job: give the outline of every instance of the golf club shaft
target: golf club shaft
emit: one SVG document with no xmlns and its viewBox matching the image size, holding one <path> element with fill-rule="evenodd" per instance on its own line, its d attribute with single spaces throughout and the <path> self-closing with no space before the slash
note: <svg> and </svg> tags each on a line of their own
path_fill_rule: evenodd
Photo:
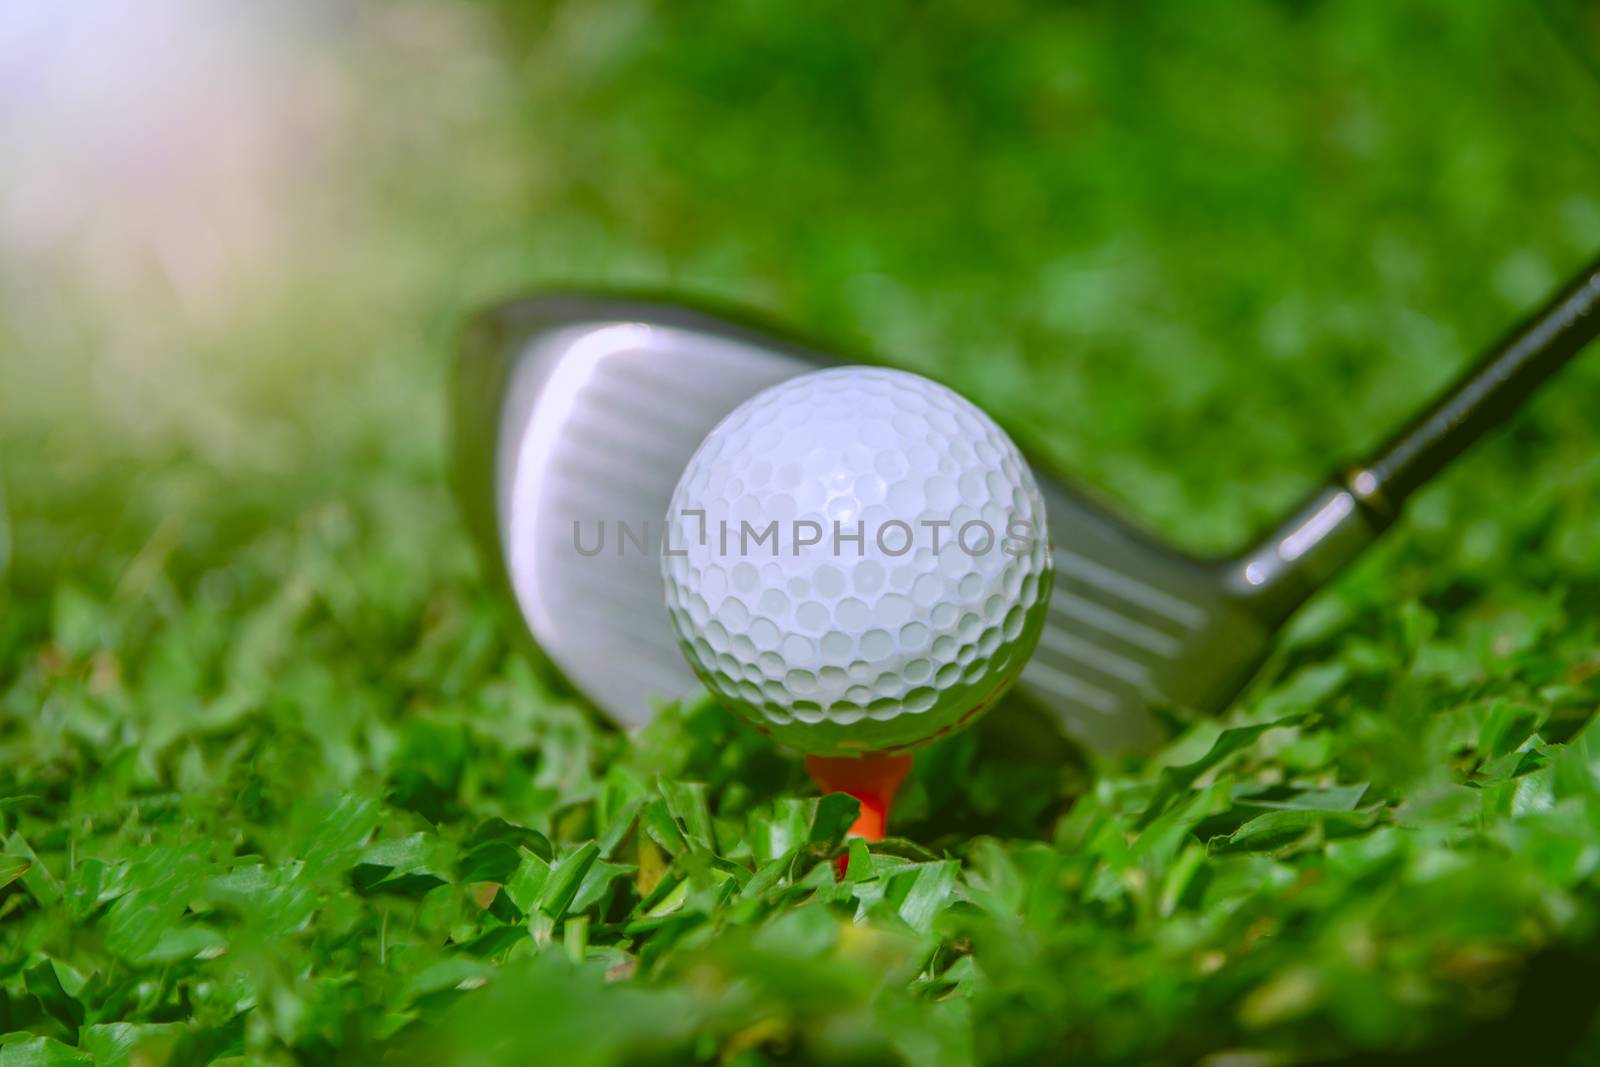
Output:
<svg viewBox="0 0 1600 1067">
<path fill-rule="evenodd" d="M 1349 477 L 1350 488 L 1368 504 L 1391 515 L 1405 499 L 1475 441 L 1514 413 L 1536 388 L 1600 334 L 1600 262 L 1591 262 L 1566 288 L 1512 332 L 1416 418 L 1386 442 L 1365 465 Z"/>
<path fill-rule="evenodd" d="M 1367 463 L 1353 467 L 1314 492 L 1253 546 L 1223 564 L 1229 585 L 1262 616 L 1278 624 L 1351 560 L 1359 556 L 1396 517 L 1406 497 L 1484 434 L 1514 413 L 1537 387 L 1600 334 L 1600 260 L 1585 268 L 1566 288 L 1511 333 L 1402 430 L 1389 439 Z"/>
</svg>

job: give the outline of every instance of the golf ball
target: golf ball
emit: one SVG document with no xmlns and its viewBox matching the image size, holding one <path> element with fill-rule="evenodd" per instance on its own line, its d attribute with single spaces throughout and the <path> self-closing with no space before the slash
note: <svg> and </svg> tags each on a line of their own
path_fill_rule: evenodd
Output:
<svg viewBox="0 0 1600 1067">
<path fill-rule="evenodd" d="M 817 755 L 881 755 L 907 750 L 959 728 L 993 703 L 1019 673 L 1037 643 L 1048 601 L 1051 567 L 1045 506 L 1036 481 L 1017 447 L 987 415 L 952 390 L 909 372 L 843 366 L 809 373 L 768 388 L 733 411 L 710 432 L 687 464 L 670 504 L 662 556 L 667 606 L 683 652 L 705 685 L 720 699 L 784 744 Z"/>
</svg>

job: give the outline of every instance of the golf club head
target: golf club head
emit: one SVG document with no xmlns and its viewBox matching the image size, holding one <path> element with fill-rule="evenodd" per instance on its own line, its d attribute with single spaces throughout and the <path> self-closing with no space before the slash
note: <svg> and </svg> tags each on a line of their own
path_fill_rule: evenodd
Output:
<svg viewBox="0 0 1600 1067">
<path fill-rule="evenodd" d="M 768 386 L 839 360 L 792 340 L 677 304 L 554 293 L 501 305 L 476 319 L 460 351 L 455 380 L 456 475 L 466 514 L 491 565 L 505 580 L 534 640 L 558 670 L 614 721 L 632 727 L 649 720 L 658 702 L 690 693 L 698 685 L 677 646 L 665 608 L 657 551 L 671 495 L 685 464 L 708 431 L 737 405 Z M 1258 546 L 1222 561 L 1196 560 L 1134 527 L 1034 463 L 1049 514 L 1056 577 L 1046 627 L 1017 689 L 1048 712 L 1063 732 L 1100 751 L 1146 748 L 1165 735 L 1161 708 L 1211 714 L 1225 708 L 1257 670 L 1282 622 L 1323 579 L 1378 532 L 1348 491 L 1335 485 L 1320 491 Z"/>
</svg>

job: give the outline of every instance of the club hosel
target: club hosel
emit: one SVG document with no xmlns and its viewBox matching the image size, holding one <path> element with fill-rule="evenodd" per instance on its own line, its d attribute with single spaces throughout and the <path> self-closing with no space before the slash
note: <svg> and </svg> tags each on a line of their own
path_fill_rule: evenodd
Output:
<svg viewBox="0 0 1600 1067">
<path fill-rule="evenodd" d="M 1223 563 L 1229 591 L 1257 611 L 1277 621 L 1287 617 L 1331 577 L 1366 549 L 1393 520 L 1396 509 L 1381 495 L 1369 473 L 1358 467 L 1313 493 L 1282 522 L 1246 552 Z"/>
</svg>

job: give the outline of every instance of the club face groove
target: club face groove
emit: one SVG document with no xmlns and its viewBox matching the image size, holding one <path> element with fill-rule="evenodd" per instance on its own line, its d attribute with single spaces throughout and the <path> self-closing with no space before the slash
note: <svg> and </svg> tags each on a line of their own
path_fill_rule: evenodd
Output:
<svg viewBox="0 0 1600 1067">
<path fill-rule="evenodd" d="M 456 430 L 460 488 L 473 527 L 501 569 L 535 641 L 569 681 L 616 721 L 632 726 L 648 720 L 657 701 L 681 697 L 697 685 L 671 634 L 656 553 L 619 545 L 615 521 L 626 520 L 657 546 L 676 477 L 711 426 L 759 390 L 833 361 L 810 350 L 674 306 L 578 297 L 550 297 L 504 306 L 480 322 L 462 349 L 456 380 Z M 1044 634 L 1018 689 L 1054 717 L 1064 731 L 1098 749 L 1147 747 L 1164 733 L 1153 710 L 1164 705 L 1210 713 L 1225 706 L 1260 664 L 1275 628 L 1232 581 L 1225 565 L 1192 559 L 1144 534 L 1037 469 L 1048 510 L 1057 572 Z M 595 541 L 600 521 L 611 527 L 603 544 Z"/>
</svg>

